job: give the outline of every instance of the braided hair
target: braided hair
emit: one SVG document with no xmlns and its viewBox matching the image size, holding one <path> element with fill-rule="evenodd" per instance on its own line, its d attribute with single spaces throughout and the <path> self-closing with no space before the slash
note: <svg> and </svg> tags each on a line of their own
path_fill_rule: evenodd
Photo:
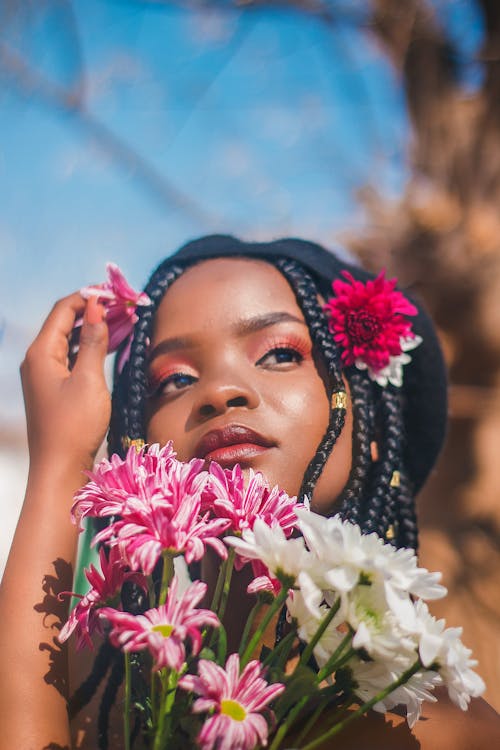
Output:
<svg viewBox="0 0 500 750">
<path fill-rule="evenodd" d="M 359 524 L 364 532 L 376 532 L 398 546 L 417 547 L 417 528 L 413 500 L 403 466 L 404 434 L 402 403 L 398 389 L 390 385 L 383 388 L 374 383 L 365 372 L 352 367 L 342 371 L 339 351 L 328 328 L 328 321 L 318 300 L 320 291 L 314 279 L 296 260 L 283 258 L 269 260 L 286 278 L 293 290 L 309 330 L 313 345 L 325 364 L 329 396 L 345 392 L 344 376 L 349 384 L 354 421 L 352 466 L 348 483 L 333 509 L 344 518 Z M 110 453 L 126 454 L 123 439 L 126 435 L 130 440 L 146 438 L 145 408 L 147 373 L 147 355 L 156 311 L 167 290 L 190 264 L 171 263 L 167 259 L 155 272 L 145 290 L 152 302 L 151 306 L 140 308 L 128 363 L 121 373 L 116 372 L 113 399 L 113 412 L 108 439 Z M 332 399 L 328 426 L 306 470 L 298 496 L 312 498 L 315 486 L 344 426 L 346 410 L 343 402 Z M 379 448 L 375 462 L 371 453 L 374 442 Z"/>
<path fill-rule="evenodd" d="M 276 267 L 290 284 L 309 330 L 313 346 L 326 368 L 326 386 L 331 402 L 328 426 L 305 472 L 299 494 L 300 499 L 312 497 L 316 484 L 344 426 L 346 413 L 346 380 L 349 390 L 353 415 L 353 445 L 351 472 L 340 498 L 332 498 L 332 511 L 359 525 L 365 533 L 375 532 L 396 546 L 417 548 L 418 540 L 415 506 L 411 482 L 404 469 L 404 439 L 403 400 L 397 388 L 390 385 L 382 388 L 371 380 L 365 371 L 342 367 L 339 351 L 329 330 L 326 316 L 318 299 L 325 289 L 296 259 L 274 256 L 269 252 L 261 257 Z M 125 437 L 129 440 L 146 439 L 147 357 L 156 312 L 166 292 L 185 270 L 201 259 L 180 262 L 167 259 L 154 272 L 145 290 L 151 301 L 151 306 L 137 308 L 138 316 L 128 361 L 121 372 L 115 367 L 115 384 L 112 401 L 112 416 L 108 437 L 109 453 L 126 454 Z M 109 653 L 103 653 L 73 704 L 73 710 L 88 701 L 113 660 L 111 671 L 99 712 L 99 748 L 107 748 L 107 729 L 110 710 L 123 675 L 123 663 L 119 658 L 110 659 Z M 132 611 L 137 604 L 132 600 L 123 604 Z"/>
</svg>

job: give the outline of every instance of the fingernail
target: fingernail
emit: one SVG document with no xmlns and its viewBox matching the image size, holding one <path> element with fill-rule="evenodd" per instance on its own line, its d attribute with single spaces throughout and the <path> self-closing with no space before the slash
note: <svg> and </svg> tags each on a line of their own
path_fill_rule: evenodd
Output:
<svg viewBox="0 0 500 750">
<path fill-rule="evenodd" d="M 104 306 L 98 302 L 97 296 L 92 296 L 88 299 L 85 311 L 85 318 L 89 324 L 98 324 L 103 320 L 104 316 Z"/>
</svg>

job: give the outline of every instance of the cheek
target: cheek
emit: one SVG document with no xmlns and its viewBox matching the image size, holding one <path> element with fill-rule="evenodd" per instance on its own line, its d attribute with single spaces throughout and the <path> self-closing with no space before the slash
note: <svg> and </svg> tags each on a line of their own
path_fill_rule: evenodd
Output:
<svg viewBox="0 0 500 750">
<path fill-rule="evenodd" d="M 329 401 L 322 380 L 314 369 L 310 374 L 306 373 L 302 380 L 293 387 L 282 387 L 276 399 L 280 411 L 288 421 L 292 423 L 294 438 L 302 443 L 307 455 L 312 455 L 325 431 L 328 424 L 329 412 Z"/>
<path fill-rule="evenodd" d="M 329 515 L 335 512 L 335 502 L 347 483 L 352 465 L 352 448 L 353 420 L 351 402 L 349 396 L 348 401 L 348 407 L 344 426 L 325 465 L 321 475 L 315 487 L 312 500 L 312 509 L 324 515 Z"/>
<path fill-rule="evenodd" d="M 149 415 L 146 433 L 148 442 L 163 445 L 172 439 L 178 457 L 182 461 L 187 461 L 190 457 L 187 452 L 184 427 L 186 419 L 185 415 L 173 404 L 168 406 L 168 414 L 165 408 L 159 408 L 153 413 Z"/>
</svg>

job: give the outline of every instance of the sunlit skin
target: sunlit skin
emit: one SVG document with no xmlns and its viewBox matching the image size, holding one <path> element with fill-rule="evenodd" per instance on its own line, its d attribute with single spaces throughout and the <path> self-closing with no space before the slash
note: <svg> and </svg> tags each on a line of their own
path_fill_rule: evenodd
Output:
<svg viewBox="0 0 500 750">
<path fill-rule="evenodd" d="M 71 649 L 70 666 L 55 637 L 60 627 L 61 606 L 57 593 L 71 588 L 71 569 L 76 554 L 77 532 L 68 515 L 72 497 L 84 481 L 108 427 L 111 401 L 103 371 L 109 336 L 99 306 L 75 293 L 57 302 L 29 350 L 21 367 L 27 415 L 30 468 L 25 500 L 0 588 L 0 749 L 54 747 L 93 750 L 97 747 L 97 719 L 102 691 L 78 714 L 70 732 L 66 698 L 87 678 L 92 655 Z M 319 364 L 311 353 L 309 334 L 288 284 L 275 269 L 263 262 L 239 260 L 213 260 L 188 270 L 168 291 L 160 307 L 151 347 L 151 384 L 149 441 L 173 439 L 181 459 L 189 459 L 204 445 L 227 466 L 239 455 L 242 465 L 260 470 L 291 493 L 297 492 L 304 471 L 327 425 L 329 406 Z M 338 741 L 324 743 L 321 750 L 340 747 L 345 750 L 483 750 L 500 746 L 498 715 L 483 701 L 473 699 L 469 713 L 463 713 L 441 696 L 438 704 L 424 704 L 424 717 L 410 733 L 402 717 L 392 712 L 383 717 L 372 713 L 348 729 Z M 348 420 L 319 482 L 312 503 L 325 514 L 335 510 L 335 501 L 348 476 L 351 458 L 352 429 L 349 403 Z M 209 432 L 230 425 L 253 429 L 267 440 L 265 446 L 248 442 L 231 447 L 201 440 Z M 237 635 L 244 623 L 244 581 L 240 579 L 231 591 L 232 632 Z M 68 341 L 76 319 L 83 315 L 80 346 L 75 366 L 68 369 Z M 121 701 L 119 697 L 112 712 L 110 748 L 121 750 Z M 165 341 L 176 338 L 176 349 L 165 353 Z"/>
<path fill-rule="evenodd" d="M 271 484 L 278 484 L 290 494 L 298 493 L 306 469 L 328 425 L 329 402 L 319 363 L 313 351 L 308 329 L 291 287 L 278 270 L 264 261 L 232 258 L 222 258 L 203 262 L 187 270 L 169 289 L 158 309 L 150 350 L 150 385 L 148 441 L 164 443 L 171 438 L 180 460 L 188 460 L 195 456 L 201 439 L 209 432 L 233 425 L 249 428 L 263 437 L 268 445 L 262 446 L 247 442 L 231 447 L 220 447 L 206 456 L 229 467 L 238 461 L 246 469 L 250 467 L 263 472 Z M 351 465 L 352 419 L 349 407 L 345 425 L 314 492 L 313 507 L 323 513 L 330 512 L 348 477 Z"/>
</svg>

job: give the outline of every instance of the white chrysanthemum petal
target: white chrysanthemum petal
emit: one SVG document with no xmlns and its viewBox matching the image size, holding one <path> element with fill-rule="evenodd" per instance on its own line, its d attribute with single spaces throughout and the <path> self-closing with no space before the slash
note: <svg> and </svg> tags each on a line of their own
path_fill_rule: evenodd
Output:
<svg viewBox="0 0 500 750">
<path fill-rule="evenodd" d="M 442 639 L 432 633 L 426 632 L 420 637 L 419 652 L 423 665 L 427 667 L 431 665 L 436 658 L 442 645 Z"/>
<path fill-rule="evenodd" d="M 357 358 L 354 363 L 358 370 L 367 370 L 369 377 L 383 387 L 390 383 L 396 387 L 401 387 L 403 383 L 403 366 L 411 362 L 411 357 L 406 352 L 415 349 L 422 341 L 421 336 L 415 335 L 414 337 L 400 338 L 401 354 L 390 357 L 389 362 L 386 367 L 376 371 L 371 368 L 361 359 Z"/>
</svg>

